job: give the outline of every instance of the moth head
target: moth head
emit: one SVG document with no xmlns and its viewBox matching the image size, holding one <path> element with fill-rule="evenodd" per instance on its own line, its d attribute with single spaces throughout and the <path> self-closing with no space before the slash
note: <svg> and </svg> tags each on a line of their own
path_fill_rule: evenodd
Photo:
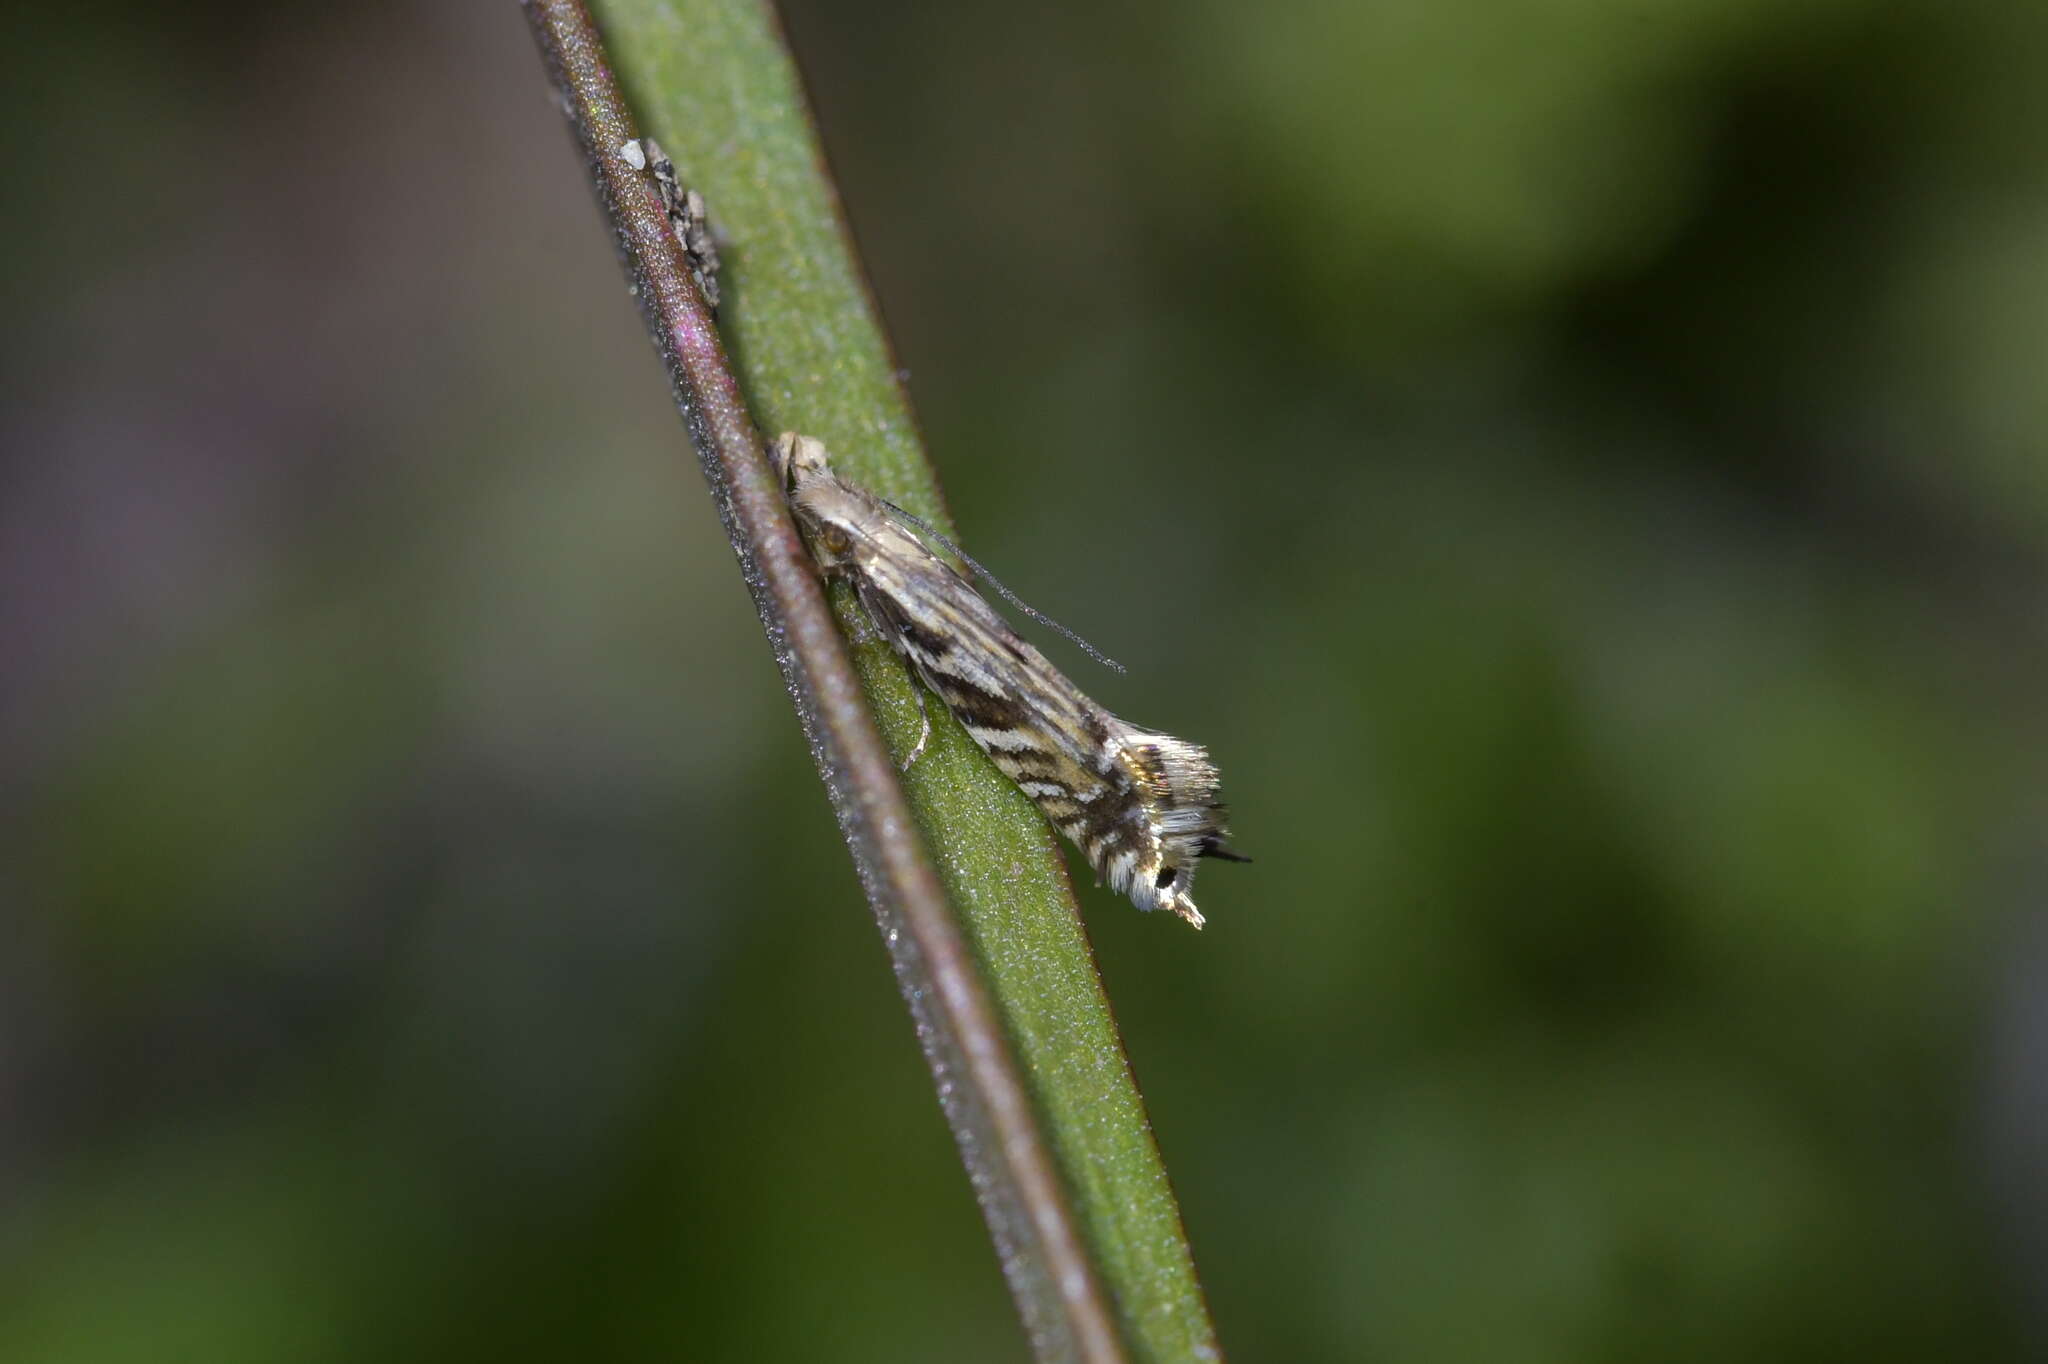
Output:
<svg viewBox="0 0 2048 1364">
<path fill-rule="evenodd" d="M 810 478 L 831 475 L 828 451 L 821 440 L 793 432 L 784 432 L 769 447 L 770 463 L 787 493 Z"/>
<path fill-rule="evenodd" d="M 829 571 L 854 559 L 857 546 L 869 539 L 881 513 L 870 496 L 844 483 L 832 472 L 826 447 L 816 438 L 786 432 L 770 446 L 770 459 L 784 486 L 790 507 L 820 566 Z"/>
<path fill-rule="evenodd" d="M 790 505 L 814 556 L 822 568 L 830 570 L 857 559 L 858 546 L 868 541 L 874 513 L 866 507 L 859 494 L 834 480 L 823 480 L 800 485 L 791 492 Z"/>
</svg>

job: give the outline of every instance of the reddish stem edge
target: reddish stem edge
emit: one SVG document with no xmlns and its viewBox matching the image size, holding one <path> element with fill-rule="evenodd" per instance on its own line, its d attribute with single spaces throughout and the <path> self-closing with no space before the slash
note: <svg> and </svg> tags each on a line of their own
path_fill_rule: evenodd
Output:
<svg viewBox="0 0 2048 1364">
<path fill-rule="evenodd" d="M 604 210 L 867 895 L 1008 1282 L 1038 1357 L 1111 1362 L 1126 1358 L 1100 1274 L 1087 1250 L 1013 1050 L 922 841 L 811 561 L 800 542 L 716 330 L 672 233 L 652 179 L 620 155 L 639 133 L 611 71 L 596 24 L 579 0 L 524 0 L 524 7 Z"/>
</svg>

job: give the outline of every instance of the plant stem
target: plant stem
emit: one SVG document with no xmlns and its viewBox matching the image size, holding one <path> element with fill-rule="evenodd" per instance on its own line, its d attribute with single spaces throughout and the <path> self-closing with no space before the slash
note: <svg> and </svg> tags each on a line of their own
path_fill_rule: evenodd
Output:
<svg viewBox="0 0 2048 1364">
<path fill-rule="evenodd" d="M 767 418 L 828 440 L 846 470 L 934 521 L 946 522 L 880 330 L 853 259 L 793 71 L 769 13 L 752 0 L 637 0 L 605 9 L 685 183 L 704 190 L 727 242 L 726 335 L 703 306 L 652 179 L 621 151 L 639 136 L 590 13 L 576 0 L 527 0 L 527 11 L 672 385 L 872 907 L 1016 1303 L 1039 1359 L 1215 1358 L 1215 1343 L 1178 1216 L 1055 846 L 1029 802 L 989 766 L 943 709 L 935 706 L 933 747 L 902 782 L 877 726 L 877 710 L 894 737 L 915 732 L 911 685 L 893 654 L 877 641 L 849 650 L 768 464 L 727 345 L 748 356 L 747 389 Z M 936 868 L 920 834 L 945 840 Z"/>
</svg>

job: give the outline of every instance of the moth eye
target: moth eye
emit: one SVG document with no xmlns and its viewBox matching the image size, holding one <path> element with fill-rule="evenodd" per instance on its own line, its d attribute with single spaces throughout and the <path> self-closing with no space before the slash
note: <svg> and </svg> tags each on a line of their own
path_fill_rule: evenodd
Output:
<svg viewBox="0 0 2048 1364">
<path fill-rule="evenodd" d="M 836 524 L 827 524 L 821 531 L 820 539 L 823 546 L 830 553 L 837 555 L 848 553 L 851 548 L 851 540 L 843 528 Z"/>
<path fill-rule="evenodd" d="M 1155 888 L 1164 890 L 1176 879 L 1177 871 L 1173 868 L 1167 867 L 1161 869 L 1155 878 Z"/>
</svg>

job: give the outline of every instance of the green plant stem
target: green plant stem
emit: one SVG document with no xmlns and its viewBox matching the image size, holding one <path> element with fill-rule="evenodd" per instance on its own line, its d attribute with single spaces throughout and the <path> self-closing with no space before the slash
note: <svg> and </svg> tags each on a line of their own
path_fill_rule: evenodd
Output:
<svg viewBox="0 0 2048 1364">
<path fill-rule="evenodd" d="M 1008 1281 L 1039 1359 L 1216 1358 L 1215 1341 L 1174 1202 L 1052 836 L 1027 800 L 991 767 L 941 707 L 934 706 L 932 747 L 902 782 L 876 722 L 904 752 L 917 731 L 912 685 L 891 650 L 876 640 L 849 649 L 783 505 L 741 387 L 769 430 L 796 429 L 826 439 L 843 471 L 938 523 L 946 520 L 890 355 L 850 248 L 793 70 L 769 12 L 750 0 L 618 0 L 601 8 L 616 46 L 607 52 L 585 7 L 573 0 L 528 0 L 527 7 L 867 892 Z M 639 132 L 611 75 L 615 59 L 685 183 L 706 193 L 726 261 L 723 333 L 702 306 L 649 177 L 620 152 Z"/>
</svg>

